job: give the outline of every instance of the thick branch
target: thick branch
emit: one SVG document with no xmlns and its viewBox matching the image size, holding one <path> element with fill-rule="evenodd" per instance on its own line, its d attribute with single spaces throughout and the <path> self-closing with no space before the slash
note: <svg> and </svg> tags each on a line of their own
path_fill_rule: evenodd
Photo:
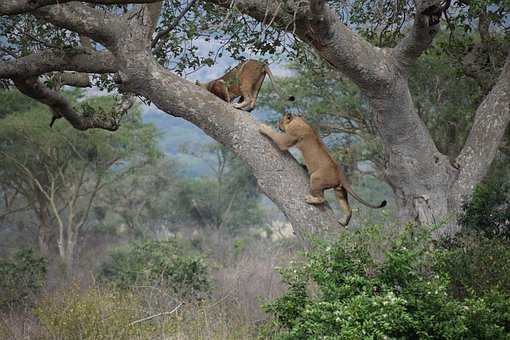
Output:
<svg viewBox="0 0 510 340">
<path fill-rule="evenodd" d="M 91 114 L 83 115 L 75 110 L 71 105 L 61 94 L 46 87 L 35 78 L 27 78 L 23 79 L 14 79 L 15 86 L 24 94 L 50 107 L 56 118 L 62 117 L 69 121 L 73 127 L 79 130 L 86 130 L 92 128 L 99 128 L 111 131 L 114 131 L 118 129 L 120 122 L 120 118 L 124 112 L 113 113 L 108 116 Z"/>
<path fill-rule="evenodd" d="M 85 73 L 69 72 L 63 72 L 56 76 L 58 84 L 59 89 L 64 86 L 68 86 L 84 88 L 91 87 L 92 85 L 89 75 Z"/>
<path fill-rule="evenodd" d="M 94 52 L 90 50 L 78 49 L 70 49 L 61 51 L 53 50 L 44 51 L 36 53 L 14 60 L 4 62 L 0 64 L 0 78 L 35 77 L 47 73 L 57 71 L 72 71 L 84 73 L 95 73 L 99 74 L 108 73 L 115 73 L 117 69 L 113 55 L 108 52 Z"/>
<path fill-rule="evenodd" d="M 11 15 L 20 14 L 32 11 L 48 5 L 63 4 L 77 0 L 3 0 L 0 4 L 0 15 Z M 84 2 L 94 4 L 103 4 L 108 5 L 119 4 L 150 3 L 159 1 L 161 0 L 81 0 Z"/>
<path fill-rule="evenodd" d="M 439 30 L 440 21 L 443 15 L 447 18 L 447 11 L 451 4 L 451 0 L 423 0 L 417 2 L 415 20 L 412 29 L 405 38 L 401 40 L 399 44 L 393 49 L 393 53 L 399 63 L 407 67 L 413 64 L 417 59 L 431 44 L 435 36 Z"/>
<path fill-rule="evenodd" d="M 510 120 L 510 54 L 509 54 L 498 81 L 476 111 L 474 122 L 464 146 L 456 161 L 459 167 L 459 174 L 457 179 L 453 186 L 453 191 L 452 204 L 457 204 L 458 209 L 466 197 L 462 197 L 471 193 L 475 185 L 481 181 L 486 174 L 488 169 L 494 158 Z"/>
<path fill-rule="evenodd" d="M 440 18 L 443 11 L 439 1 L 436 1 L 427 8 L 423 8 L 423 4 L 417 7 L 415 19 L 412 29 L 399 43 L 393 50 L 393 53 L 398 62 L 407 67 L 413 64 L 418 58 L 431 44 L 435 36 L 439 30 L 439 23 L 434 21 L 434 18 Z"/>
<path fill-rule="evenodd" d="M 117 40 L 118 36 L 127 32 L 125 22 L 121 18 L 80 3 L 69 3 L 61 5 L 52 5 L 39 8 L 32 13 L 37 17 L 60 27 L 79 33 L 80 35 L 88 37 L 108 47 L 113 46 Z"/>
<path fill-rule="evenodd" d="M 235 7 L 242 13 L 250 16 L 263 23 L 270 17 L 274 26 L 296 34 L 299 38 L 313 46 L 321 56 L 335 68 L 346 75 L 365 91 L 370 92 L 386 87 L 388 82 L 392 80 L 391 63 L 388 59 L 385 50 L 375 48 L 367 41 L 344 25 L 340 20 L 334 10 L 327 5 L 324 0 L 315 0 L 304 6 L 302 1 L 287 1 L 283 7 L 277 0 L 233 0 Z M 229 9 L 232 2 L 228 0 L 205 0 Z"/>
<path fill-rule="evenodd" d="M 147 46 L 151 46 L 151 41 L 153 34 L 156 29 L 161 13 L 162 6 L 164 2 L 160 1 L 159 2 L 149 3 L 151 4 L 142 5 L 144 14 L 141 21 L 139 24 L 140 28 L 145 31 L 145 37 L 147 44 Z"/>
</svg>

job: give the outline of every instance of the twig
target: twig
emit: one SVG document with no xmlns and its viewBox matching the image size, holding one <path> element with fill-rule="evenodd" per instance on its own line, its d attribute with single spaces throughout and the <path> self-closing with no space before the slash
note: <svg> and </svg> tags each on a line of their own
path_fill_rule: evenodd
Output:
<svg viewBox="0 0 510 340">
<path fill-rule="evenodd" d="M 132 322 L 128 325 L 131 326 L 136 325 L 136 324 L 147 321 L 160 316 L 169 315 L 175 313 L 184 303 L 185 302 L 181 302 L 180 304 L 176 306 L 173 310 L 165 312 L 163 312 L 138 320 Z"/>
<path fill-rule="evenodd" d="M 269 23 L 265 26 L 263 30 L 260 34 L 262 36 L 264 36 L 269 27 L 272 25 L 276 18 L 280 10 L 281 4 L 283 3 L 279 2 L 278 3 L 276 9 L 275 9 L 272 17 Z"/>
<path fill-rule="evenodd" d="M 229 293 L 222 297 L 218 300 L 209 305 L 204 307 L 205 309 L 209 309 L 221 303 L 234 294 L 231 293 Z"/>
<path fill-rule="evenodd" d="M 157 44 L 160 39 L 168 34 L 178 25 L 180 21 L 192 7 L 193 7 L 197 0 L 191 0 L 188 4 L 183 10 L 167 28 L 157 33 L 156 37 L 153 40 L 151 44 L 151 48 L 155 48 Z"/>
</svg>

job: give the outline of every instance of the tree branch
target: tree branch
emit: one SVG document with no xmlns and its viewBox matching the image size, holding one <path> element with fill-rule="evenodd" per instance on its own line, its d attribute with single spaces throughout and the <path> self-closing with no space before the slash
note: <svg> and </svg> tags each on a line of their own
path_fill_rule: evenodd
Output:
<svg viewBox="0 0 510 340">
<path fill-rule="evenodd" d="M 90 214 L 91 208 L 94 202 L 94 200 L 99 190 L 101 189 L 102 175 L 99 174 L 95 184 L 91 193 L 89 199 L 86 204 L 86 208 L 80 220 L 76 225 L 76 229 L 77 231 L 86 223 L 88 219 Z"/>
<path fill-rule="evenodd" d="M 314 0 L 304 6 L 302 1 L 288 1 L 284 7 L 274 0 L 233 0 L 233 4 L 241 13 L 248 15 L 263 23 L 269 12 L 274 14 L 273 26 L 295 33 L 299 38 L 313 46 L 322 58 L 347 76 L 363 89 L 370 93 L 385 88 L 392 79 L 392 73 L 390 69 L 393 62 L 387 58 L 385 50 L 375 48 L 367 41 L 344 25 L 340 20 L 334 9 L 330 8 L 323 0 Z M 228 9 L 232 4 L 231 0 L 204 0 Z"/>
<path fill-rule="evenodd" d="M 87 73 L 68 72 L 63 72 L 58 74 L 55 78 L 58 83 L 58 89 L 64 86 L 68 86 L 85 88 L 93 86 Z"/>
<path fill-rule="evenodd" d="M 33 11 L 42 7 L 50 5 L 63 4 L 77 0 L 3 0 L 0 4 L 0 15 L 12 15 L 21 14 Z M 92 4 L 102 4 L 106 5 L 121 4 L 132 4 L 139 3 L 137 4 L 157 2 L 161 0 L 83 0 L 80 2 L 84 2 Z"/>
<path fill-rule="evenodd" d="M 430 21 L 428 16 L 422 13 L 417 11 L 412 29 L 397 45 L 393 50 L 393 54 L 400 63 L 407 67 L 413 64 L 422 53 L 429 47 L 438 31 L 439 27 L 436 25 L 430 27 Z"/>
<path fill-rule="evenodd" d="M 51 23 L 59 27 L 67 29 L 78 33 L 82 36 L 88 37 L 108 47 L 114 46 L 117 40 L 118 36 L 127 32 L 125 21 L 121 17 L 117 17 L 106 12 L 88 6 L 84 4 L 74 2 L 61 5 L 53 5 L 42 7 L 32 12 L 38 18 Z"/>
<path fill-rule="evenodd" d="M 82 49 L 70 49 L 68 50 L 52 50 L 42 51 L 13 60 L 7 61 L 0 63 L 0 78 L 35 77 L 47 73 L 57 71 L 72 71 L 84 73 L 94 73 L 98 74 L 111 73 L 115 73 L 117 69 L 114 56 L 109 52 L 98 52 Z"/>
<path fill-rule="evenodd" d="M 456 181 L 453 186 L 454 197 L 453 204 L 458 201 L 459 208 L 465 197 L 461 197 L 462 193 L 471 192 L 475 185 L 483 179 L 495 155 L 510 121 L 510 52 L 497 82 L 478 108 L 475 114 L 474 122 L 467 139 L 456 161 L 459 167 L 459 173 Z"/>
<path fill-rule="evenodd" d="M 15 86 L 24 94 L 50 107 L 54 114 L 54 117 L 58 118 L 62 117 L 69 121 L 73 127 L 79 130 L 85 130 L 93 128 L 98 128 L 113 131 L 117 130 L 120 125 L 120 119 L 130 107 L 124 106 L 120 107 L 123 111 L 117 112 L 113 112 L 108 115 L 101 115 L 88 113 L 84 115 L 76 111 L 64 97 L 57 92 L 46 87 L 35 78 L 27 78 L 23 79 L 14 79 Z"/>
<path fill-rule="evenodd" d="M 210 136 L 234 152 L 250 168 L 262 190 L 279 206 L 289 219 L 299 237 L 304 238 L 311 233 L 338 225 L 332 212 L 327 206 L 313 206 L 305 203 L 304 198 L 309 192 L 309 181 L 302 168 L 289 153 L 283 153 L 275 148 L 271 143 L 258 132 L 258 125 L 254 118 L 235 109 L 209 92 L 187 81 L 167 70 L 149 54 L 131 54 L 127 63 L 129 67 L 123 68 L 119 73 L 125 89 L 149 99 L 158 108 L 177 117 L 183 118 L 197 126 Z"/>
<path fill-rule="evenodd" d="M 146 32 L 145 37 L 149 46 L 151 46 L 151 41 L 153 34 L 156 29 L 161 13 L 161 9 L 163 5 L 163 1 L 152 3 L 140 6 L 143 8 L 143 14 L 142 20 L 139 24 L 140 28 Z"/>
<path fill-rule="evenodd" d="M 130 323 L 129 326 L 133 326 L 139 323 L 150 320 L 157 317 L 166 315 L 170 315 L 176 312 L 183 304 L 181 301 L 175 308 L 170 311 L 158 313 L 144 318 L 142 319 L 137 320 Z"/>
<path fill-rule="evenodd" d="M 151 43 L 151 48 L 155 48 L 159 40 L 169 34 L 172 30 L 176 28 L 180 21 L 189 11 L 194 5 L 195 4 L 197 0 L 190 0 L 188 4 L 182 11 L 166 29 L 159 31 Z"/>
<path fill-rule="evenodd" d="M 393 50 L 393 54 L 398 61 L 400 63 L 406 67 L 408 67 L 414 63 L 418 58 L 431 44 L 435 36 L 439 31 L 439 25 L 442 14 L 446 12 L 450 5 L 451 0 L 448 0 L 443 3 L 439 0 L 430 0 L 417 2 L 415 20 L 412 29 L 398 44 Z"/>
</svg>

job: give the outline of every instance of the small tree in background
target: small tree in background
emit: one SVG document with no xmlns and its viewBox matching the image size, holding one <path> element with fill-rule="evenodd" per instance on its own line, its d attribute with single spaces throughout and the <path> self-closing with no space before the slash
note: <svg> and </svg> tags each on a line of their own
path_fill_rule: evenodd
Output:
<svg viewBox="0 0 510 340">
<path fill-rule="evenodd" d="M 0 178 L 5 198 L 2 217 L 21 212 L 20 207 L 33 213 L 37 222 L 36 226 L 40 251 L 45 256 L 53 255 L 51 241 L 55 240 L 58 255 L 70 274 L 76 257 L 79 243 L 83 240 L 81 235 L 91 216 L 99 192 L 112 183 L 116 177 L 138 163 L 157 155 L 155 147 L 156 135 L 154 127 L 141 123 L 140 114 L 134 111 L 121 130 L 116 133 L 98 130 L 78 132 L 67 124 L 57 123 L 51 130 L 48 126 L 48 110 L 32 101 L 29 110 L 24 106 L 7 108 L 9 114 L 4 117 L 0 125 Z M 67 94 L 77 105 L 95 110 L 105 110 L 114 103 L 111 97 L 102 97 L 77 103 L 80 96 L 79 91 Z M 2 91 L 1 95 L 7 97 L 7 104 L 15 102 L 16 94 Z M 20 94 L 17 101 L 27 101 Z"/>
<path fill-rule="evenodd" d="M 207 268 L 204 259 L 199 256 L 195 255 L 180 242 L 173 240 L 165 241 L 140 241 L 132 243 L 126 247 L 114 249 L 109 256 L 101 265 L 99 270 L 100 278 L 104 281 L 113 283 L 118 286 L 125 289 L 137 286 L 147 286 L 162 287 L 181 297 L 190 298 L 196 298 L 210 289 L 210 283 Z"/>
<path fill-rule="evenodd" d="M 179 192 L 182 186 L 182 179 L 178 177 L 179 167 L 170 157 L 161 156 L 142 165 L 133 167 L 116 178 L 114 183 L 101 193 L 97 203 L 96 210 L 98 218 L 98 227 L 112 231 L 140 237 L 157 234 L 164 227 L 183 218 L 178 208 Z M 118 228 L 122 226 L 127 228 Z"/>
<path fill-rule="evenodd" d="M 177 206 L 182 212 L 183 216 L 191 217 L 202 225 L 220 229 L 224 228 L 231 231 L 239 230 L 239 228 L 259 225 L 262 221 L 263 214 L 259 206 L 260 196 L 257 186 L 256 180 L 244 164 L 231 152 L 220 144 L 213 144 L 207 146 L 200 156 L 204 158 L 212 156 L 212 160 L 207 159 L 213 174 L 209 177 L 188 180 L 182 183 L 181 190 L 178 194 Z"/>
</svg>

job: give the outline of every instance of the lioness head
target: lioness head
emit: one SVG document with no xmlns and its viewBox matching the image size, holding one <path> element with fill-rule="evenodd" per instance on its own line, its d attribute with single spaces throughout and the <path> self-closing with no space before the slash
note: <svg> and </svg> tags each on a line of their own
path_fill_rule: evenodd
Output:
<svg viewBox="0 0 510 340">
<path fill-rule="evenodd" d="M 288 126 L 291 122 L 293 119 L 293 117 L 291 113 L 284 113 L 284 114 L 277 124 L 278 129 L 283 132 L 285 132 Z"/>
</svg>

